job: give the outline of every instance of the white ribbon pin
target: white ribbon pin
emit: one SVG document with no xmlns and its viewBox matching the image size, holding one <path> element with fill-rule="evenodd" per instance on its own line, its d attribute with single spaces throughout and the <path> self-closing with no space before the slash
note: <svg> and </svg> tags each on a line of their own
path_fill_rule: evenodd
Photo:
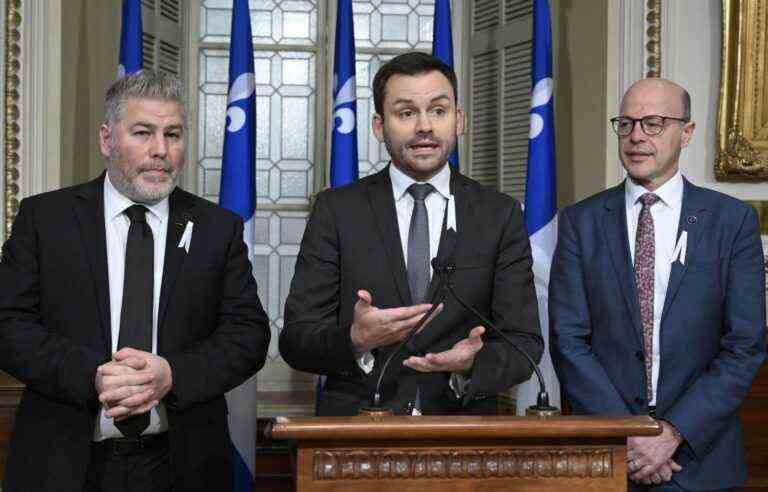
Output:
<svg viewBox="0 0 768 492">
<path fill-rule="evenodd" d="M 687 231 L 682 231 L 674 250 L 672 254 L 672 262 L 679 261 L 681 265 L 684 265 L 685 261 L 687 242 Z"/>
<path fill-rule="evenodd" d="M 193 222 L 188 221 L 179 243 L 178 246 L 180 248 L 184 248 L 187 253 L 189 253 L 189 248 L 191 243 L 193 228 Z"/>
<path fill-rule="evenodd" d="M 456 222 L 456 208 L 454 194 L 450 194 L 448 198 L 447 210 L 446 227 L 448 229 L 453 229 L 454 232 L 458 233 L 458 230 Z"/>
</svg>

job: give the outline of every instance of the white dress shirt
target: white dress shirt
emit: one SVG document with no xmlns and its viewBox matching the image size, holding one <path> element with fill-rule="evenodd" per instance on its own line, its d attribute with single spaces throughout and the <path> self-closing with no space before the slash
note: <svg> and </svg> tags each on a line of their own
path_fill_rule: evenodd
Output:
<svg viewBox="0 0 768 492">
<path fill-rule="evenodd" d="M 651 208 L 650 212 L 653 219 L 654 227 L 655 260 L 654 269 L 653 339 L 652 362 L 652 399 L 648 404 L 652 406 L 656 404 L 656 398 L 660 364 L 660 322 L 666 295 L 677 238 L 678 228 L 681 213 L 684 183 L 679 169 L 676 174 L 653 193 L 660 198 Z M 625 197 L 629 244 L 632 260 L 634 265 L 636 232 L 642 205 L 638 198 L 650 191 L 627 178 L 625 182 Z"/>
<path fill-rule="evenodd" d="M 119 339 L 124 277 L 126 247 L 130 220 L 123 212 L 135 203 L 117 191 L 110 181 L 107 173 L 104 182 L 104 210 L 110 303 L 111 347 L 112 353 L 116 352 Z M 169 200 L 167 198 L 154 205 L 144 205 L 150 212 L 145 216 L 153 234 L 154 252 L 153 320 L 152 335 L 152 353 L 157 354 L 157 325 L 160 293 L 163 273 L 167 228 L 169 216 Z M 106 417 L 104 407 L 99 413 L 94 432 L 94 442 L 110 438 L 123 437 L 122 433 L 115 427 L 113 419 Z M 150 424 L 143 434 L 159 433 L 168 429 L 165 406 L 161 403 L 150 411 Z"/>
</svg>

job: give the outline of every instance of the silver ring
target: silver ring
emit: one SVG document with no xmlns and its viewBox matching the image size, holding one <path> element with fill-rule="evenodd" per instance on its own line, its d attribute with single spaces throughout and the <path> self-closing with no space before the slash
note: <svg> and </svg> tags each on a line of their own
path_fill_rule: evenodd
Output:
<svg viewBox="0 0 768 492">
<path fill-rule="evenodd" d="M 628 463 L 630 471 L 635 471 L 639 468 L 638 463 L 634 460 L 630 460 L 629 465 Z"/>
</svg>

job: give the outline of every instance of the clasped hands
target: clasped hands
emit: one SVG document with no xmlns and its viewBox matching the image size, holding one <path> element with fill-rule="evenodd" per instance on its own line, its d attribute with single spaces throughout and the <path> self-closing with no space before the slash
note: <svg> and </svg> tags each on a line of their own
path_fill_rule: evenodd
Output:
<svg viewBox="0 0 768 492">
<path fill-rule="evenodd" d="M 354 307 L 353 320 L 350 334 L 354 351 L 357 357 L 373 349 L 402 341 L 427 311 L 431 308 L 431 304 L 422 304 L 404 307 L 384 309 L 377 308 L 373 303 L 372 295 L 367 290 L 358 290 L 358 299 Z M 420 372 L 441 372 L 464 373 L 470 370 L 476 355 L 483 345 L 482 336 L 484 329 L 481 325 L 472 329 L 467 338 L 456 343 L 451 349 L 437 353 L 429 353 L 422 357 L 411 356 L 403 362 L 404 365 Z M 426 327 L 444 308 L 441 303 L 422 327 Z"/>
<path fill-rule="evenodd" d="M 168 392 L 172 384 L 172 374 L 170 366 L 166 359 L 151 353 L 126 347 L 116 352 L 113 356 L 112 360 L 98 367 L 95 376 L 95 386 L 100 403 L 107 409 L 105 415 L 118 421 L 131 416 L 147 412 L 157 405 Z"/>
<path fill-rule="evenodd" d="M 671 424 L 662 420 L 657 421 L 662 425 L 662 432 L 659 436 L 647 437 L 629 437 L 627 459 L 628 463 L 629 477 L 633 482 L 646 485 L 656 485 L 670 481 L 673 473 L 681 471 L 682 467 L 671 458 L 679 445 L 683 442 L 681 437 L 674 432 Z"/>
</svg>

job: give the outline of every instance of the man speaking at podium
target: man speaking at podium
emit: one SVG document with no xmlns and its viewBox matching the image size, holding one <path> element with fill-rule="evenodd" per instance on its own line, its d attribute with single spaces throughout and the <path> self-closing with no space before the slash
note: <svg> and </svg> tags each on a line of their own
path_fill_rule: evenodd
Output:
<svg viewBox="0 0 768 492">
<path fill-rule="evenodd" d="M 371 402 L 385 360 L 430 307 L 429 303 L 441 283 L 430 261 L 455 265 L 452 281 L 458 294 L 512 338 L 520 348 L 538 359 L 543 351 L 531 267 L 531 253 L 519 202 L 463 176 L 448 165 L 448 159 L 463 131 L 463 112 L 456 103 L 456 75 L 450 67 L 429 55 L 413 52 L 397 56 L 380 68 L 373 82 L 375 109 L 372 128 L 378 140 L 385 143 L 392 163 L 382 171 L 344 187 L 327 190 L 319 194 L 304 235 L 286 307 L 280 347 L 283 358 L 296 369 L 328 376 L 319 410 L 320 415 L 353 415 Z M 434 318 L 415 336 L 415 350 L 400 350 L 387 368 L 380 391 L 382 405 L 399 414 L 489 414 L 497 412 L 496 394 L 527 379 L 533 371 L 524 358 L 486 329 L 449 296 Z"/>
</svg>

